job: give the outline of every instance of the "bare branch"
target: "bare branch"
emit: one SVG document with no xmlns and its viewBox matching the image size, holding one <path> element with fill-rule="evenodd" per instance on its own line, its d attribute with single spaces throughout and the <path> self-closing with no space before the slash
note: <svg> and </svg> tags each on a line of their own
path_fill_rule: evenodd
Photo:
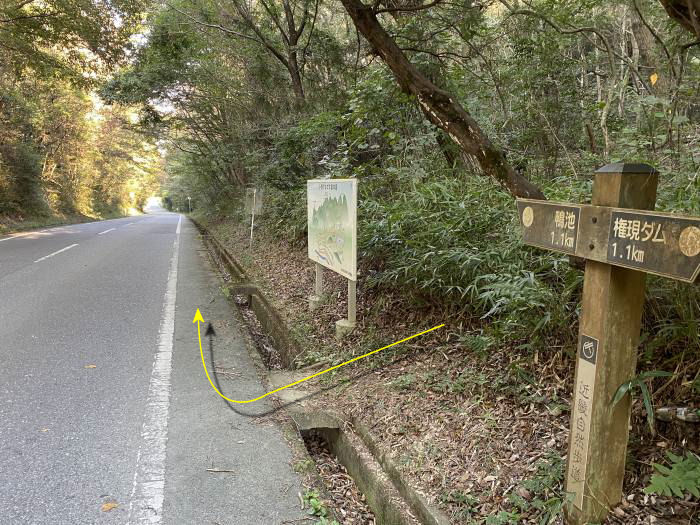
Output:
<svg viewBox="0 0 700 525">
<path fill-rule="evenodd" d="M 314 33 L 315 26 L 317 17 L 319 4 L 319 0 L 315 0 L 314 12 L 309 33 L 306 43 L 302 51 L 301 58 L 303 62 L 302 63 L 301 70 L 303 70 L 306 64 L 307 51 Z"/>
<path fill-rule="evenodd" d="M 264 44 L 261 41 L 249 35 L 235 31 L 218 24 L 213 24 L 205 22 L 176 7 L 169 3 L 167 3 L 169 8 L 184 16 L 194 23 L 203 27 L 211 28 L 219 30 L 227 34 L 250 40 L 260 44 Z"/>
<path fill-rule="evenodd" d="M 13 23 L 24 20 L 43 18 L 48 18 L 56 16 L 62 13 L 58 12 L 54 12 L 50 13 L 44 13 L 32 15 L 26 15 L 5 19 L 0 19 L 0 24 Z"/>
<path fill-rule="evenodd" d="M 289 45 L 290 41 L 290 35 L 286 34 L 284 29 L 281 24 L 281 22 L 276 14 L 272 10 L 268 4 L 265 0 L 259 0 L 268 14 L 270 16 L 281 35 L 286 44 Z"/>
<path fill-rule="evenodd" d="M 415 12 L 424 10 L 429 9 L 441 3 L 444 0 L 435 0 L 430 3 L 418 6 L 401 8 L 392 8 L 374 9 L 375 14 L 385 13 L 408 12 Z"/>
</svg>

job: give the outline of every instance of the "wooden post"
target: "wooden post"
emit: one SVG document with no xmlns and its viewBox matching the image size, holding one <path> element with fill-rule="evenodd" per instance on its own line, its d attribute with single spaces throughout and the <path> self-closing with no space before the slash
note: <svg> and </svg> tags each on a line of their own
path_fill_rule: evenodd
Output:
<svg viewBox="0 0 700 525">
<path fill-rule="evenodd" d="M 574 525 L 602 522 L 609 510 L 621 501 L 631 403 L 628 395 L 613 407 L 611 402 L 619 386 L 635 376 L 638 344 L 645 291 L 646 274 L 638 271 L 587 260 L 585 273 L 575 380 L 575 389 L 571 417 L 567 472 L 567 489 L 570 499 L 566 506 L 567 524 Z M 592 200 L 594 205 L 651 210 L 655 205 L 658 174 L 651 166 L 640 164 L 616 164 L 603 167 L 596 172 Z M 588 248 L 594 250 L 596 241 L 592 240 Z M 589 219 L 594 223 L 599 219 L 594 216 Z"/>
<path fill-rule="evenodd" d="M 320 263 L 315 263 L 315 279 L 314 294 L 308 297 L 310 310 L 312 311 L 316 310 L 319 306 L 322 300 L 323 290 L 323 267 Z"/>
</svg>

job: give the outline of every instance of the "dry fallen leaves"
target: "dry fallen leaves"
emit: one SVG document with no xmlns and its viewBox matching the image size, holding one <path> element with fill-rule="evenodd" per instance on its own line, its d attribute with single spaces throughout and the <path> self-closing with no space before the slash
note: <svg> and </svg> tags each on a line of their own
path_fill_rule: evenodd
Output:
<svg viewBox="0 0 700 525">
<path fill-rule="evenodd" d="M 118 503 L 114 502 L 108 502 L 101 505 L 101 511 L 104 512 L 108 512 L 119 506 Z"/>
<path fill-rule="evenodd" d="M 84 368 L 88 369 L 92 369 L 96 368 L 96 365 L 94 364 L 88 364 L 87 366 L 86 364 Z"/>
</svg>

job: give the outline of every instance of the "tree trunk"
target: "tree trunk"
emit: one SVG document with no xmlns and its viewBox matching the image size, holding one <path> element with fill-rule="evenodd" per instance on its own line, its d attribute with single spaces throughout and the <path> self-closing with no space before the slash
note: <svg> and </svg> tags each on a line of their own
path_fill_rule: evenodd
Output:
<svg viewBox="0 0 700 525">
<path fill-rule="evenodd" d="M 504 152 L 494 145 L 467 111 L 447 92 L 439 88 L 413 66 L 401 50 L 380 24 L 372 8 L 364 4 L 359 0 L 341 0 L 357 29 L 377 51 L 392 72 L 400 87 L 405 93 L 415 96 L 423 113 L 429 121 L 446 132 L 465 152 L 476 159 L 484 173 L 493 178 L 515 197 L 546 199 L 540 189 L 515 171 L 506 160 Z"/>
<path fill-rule="evenodd" d="M 680 23 L 686 29 L 700 38 L 700 22 L 697 20 L 700 13 L 700 0 L 659 0 L 666 11 L 668 16 Z"/>
<path fill-rule="evenodd" d="M 284 0 L 283 4 L 287 26 L 287 34 L 280 28 L 283 40 L 287 41 L 288 61 L 288 66 L 295 94 L 300 103 L 305 102 L 305 96 L 300 68 L 298 60 L 298 54 L 299 40 L 303 33 L 309 13 L 305 6 L 301 22 L 298 27 L 294 16 L 294 12 L 288 0 Z"/>
<path fill-rule="evenodd" d="M 295 95 L 299 103 L 302 104 L 305 102 L 305 95 L 303 85 L 297 58 L 297 52 L 293 50 L 289 52 L 287 69 L 289 71 Z"/>
<path fill-rule="evenodd" d="M 442 133 L 438 132 L 435 138 L 438 146 L 443 154 L 450 169 L 455 170 L 460 164 L 464 165 L 459 156 L 454 153 L 456 152 L 450 149 L 452 143 L 448 141 Z"/>
</svg>

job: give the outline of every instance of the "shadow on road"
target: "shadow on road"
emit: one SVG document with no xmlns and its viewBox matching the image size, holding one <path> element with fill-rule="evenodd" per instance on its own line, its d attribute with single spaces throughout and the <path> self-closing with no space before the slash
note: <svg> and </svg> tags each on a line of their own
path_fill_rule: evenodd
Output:
<svg viewBox="0 0 700 525">
<path fill-rule="evenodd" d="M 366 370 L 358 373 L 345 380 L 331 386 L 320 388 L 294 401 L 281 404 L 277 403 L 275 407 L 267 409 L 263 411 L 255 412 L 240 409 L 237 405 L 225 399 L 221 398 L 224 403 L 233 411 L 239 415 L 251 418 L 256 418 L 265 417 L 275 413 L 301 401 L 307 400 L 346 384 L 351 383 L 365 376 L 390 367 L 403 362 L 417 355 L 422 350 L 418 350 L 401 356 L 379 367 Z M 213 380 L 217 389 L 224 395 L 231 397 L 223 391 L 220 384 L 218 374 L 214 365 L 214 350 L 213 337 L 209 337 L 209 364 L 213 372 Z"/>
</svg>

